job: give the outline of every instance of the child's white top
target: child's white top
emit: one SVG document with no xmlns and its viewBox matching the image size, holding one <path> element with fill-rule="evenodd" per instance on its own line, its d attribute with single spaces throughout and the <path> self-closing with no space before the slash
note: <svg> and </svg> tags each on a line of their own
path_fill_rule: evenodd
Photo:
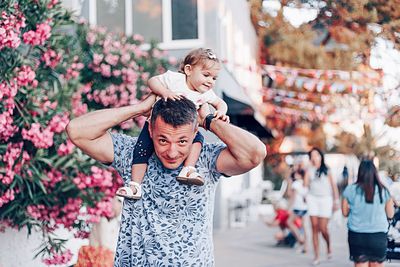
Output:
<svg viewBox="0 0 400 267">
<path fill-rule="evenodd" d="M 196 105 L 196 109 L 199 109 L 202 104 L 208 103 L 210 104 L 215 101 L 218 97 L 213 90 L 209 90 L 204 93 L 202 93 L 189 89 L 186 82 L 186 75 L 182 73 L 170 71 L 168 70 L 167 72 L 158 76 L 162 84 L 169 90 L 176 93 L 180 93 L 184 95 L 188 99 L 192 101 Z"/>
<path fill-rule="evenodd" d="M 303 181 L 304 180 L 295 180 L 292 184 L 292 188 L 295 192 L 295 195 L 292 209 L 295 210 L 307 210 L 307 205 L 305 201 L 305 198 L 308 192 L 308 189 L 304 186 Z"/>
</svg>

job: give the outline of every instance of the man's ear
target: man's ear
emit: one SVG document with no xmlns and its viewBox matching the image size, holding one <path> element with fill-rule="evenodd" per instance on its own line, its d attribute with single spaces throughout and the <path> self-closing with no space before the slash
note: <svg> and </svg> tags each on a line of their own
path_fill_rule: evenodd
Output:
<svg viewBox="0 0 400 267">
<path fill-rule="evenodd" d="M 198 125 L 200 124 L 196 123 L 194 127 L 194 139 L 199 129 Z"/>
<path fill-rule="evenodd" d="M 184 67 L 184 71 L 187 76 L 189 76 L 192 72 L 192 66 L 190 64 L 186 64 Z"/>
<path fill-rule="evenodd" d="M 151 122 L 149 122 L 149 126 L 148 129 L 150 137 L 153 138 L 152 126 Z"/>
</svg>

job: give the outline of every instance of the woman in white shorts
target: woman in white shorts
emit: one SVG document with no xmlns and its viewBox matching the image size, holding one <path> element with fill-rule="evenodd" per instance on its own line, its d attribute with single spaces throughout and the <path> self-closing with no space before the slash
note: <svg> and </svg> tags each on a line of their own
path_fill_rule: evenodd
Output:
<svg viewBox="0 0 400 267">
<path fill-rule="evenodd" d="M 310 217 L 312 229 L 312 237 L 314 252 L 314 258 L 313 265 L 317 265 L 320 263 L 319 250 L 319 234 L 321 233 L 327 245 L 327 257 L 329 260 L 332 256 L 332 252 L 330 244 L 330 238 L 328 230 L 328 223 L 333 211 L 337 210 L 339 207 L 339 198 L 338 189 L 328 168 L 325 164 L 324 155 L 320 149 L 313 148 L 309 153 L 311 164 L 307 171 L 306 177 L 309 184 L 309 191 L 307 199 L 308 211 Z"/>
</svg>

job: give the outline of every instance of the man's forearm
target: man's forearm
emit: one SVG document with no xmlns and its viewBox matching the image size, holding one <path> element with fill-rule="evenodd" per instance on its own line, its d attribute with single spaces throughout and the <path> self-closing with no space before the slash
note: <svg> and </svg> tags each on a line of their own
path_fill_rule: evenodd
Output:
<svg viewBox="0 0 400 267">
<path fill-rule="evenodd" d="M 127 120 L 138 116 L 150 110 L 151 106 L 154 101 L 155 97 L 149 97 L 139 104 L 116 108 L 106 109 L 95 111 L 81 116 L 72 120 L 69 124 L 67 128 L 68 134 L 71 140 L 84 139 L 89 140 L 93 140 L 100 137 L 105 134 L 107 130 Z"/>
<path fill-rule="evenodd" d="M 222 142 L 224 142 L 232 155 L 236 160 L 238 164 L 244 166 L 245 168 L 248 166 L 251 168 L 258 165 L 266 156 L 266 149 L 264 144 L 254 135 L 240 128 L 229 123 L 225 122 L 221 120 L 217 120 L 213 119 L 210 125 L 210 130 L 221 139 Z"/>
</svg>

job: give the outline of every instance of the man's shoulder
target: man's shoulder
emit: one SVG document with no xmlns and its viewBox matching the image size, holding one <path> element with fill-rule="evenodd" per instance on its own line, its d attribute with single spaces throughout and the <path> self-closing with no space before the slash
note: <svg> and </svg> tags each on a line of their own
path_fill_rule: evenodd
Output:
<svg viewBox="0 0 400 267">
<path fill-rule="evenodd" d="M 137 137 L 133 137 L 122 133 L 114 132 L 112 132 L 110 133 L 113 141 L 114 147 L 121 147 L 125 146 L 129 144 L 135 144 L 137 140 Z"/>
<path fill-rule="evenodd" d="M 203 151 L 207 153 L 208 151 L 208 153 L 212 152 L 216 150 L 219 150 L 227 147 L 226 146 L 224 143 L 220 142 L 213 142 L 211 143 L 204 143 L 203 147 Z"/>
</svg>

